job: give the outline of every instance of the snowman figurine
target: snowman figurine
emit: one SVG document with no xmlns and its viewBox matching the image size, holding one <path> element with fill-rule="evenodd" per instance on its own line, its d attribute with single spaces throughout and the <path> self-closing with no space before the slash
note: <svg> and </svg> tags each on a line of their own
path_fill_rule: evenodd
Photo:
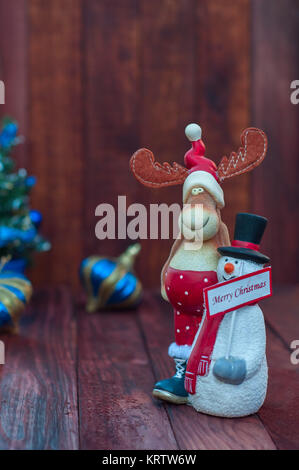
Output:
<svg viewBox="0 0 299 470">
<path fill-rule="evenodd" d="M 249 415 L 257 412 L 264 402 L 267 390 L 268 372 L 265 350 L 266 346 L 265 324 L 262 311 L 257 304 L 250 304 L 232 312 L 209 318 L 205 315 L 202 321 L 192 347 L 192 351 L 188 362 L 185 382 L 185 386 L 190 395 L 188 401 L 197 411 L 213 415 L 227 417 L 239 417 Z M 219 247 L 218 252 L 222 255 L 218 262 L 217 273 L 218 282 L 224 282 L 260 270 L 269 262 L 269 258 L 259 252 L 259 245 L 267 224 L 267 219 L 253 214 L 239 213 L 236 218 L 235 236 L 231 246 Z M 197 377 L 193 382 L 193 390 L 191 384 L 192 378 Z"/>
</svg>

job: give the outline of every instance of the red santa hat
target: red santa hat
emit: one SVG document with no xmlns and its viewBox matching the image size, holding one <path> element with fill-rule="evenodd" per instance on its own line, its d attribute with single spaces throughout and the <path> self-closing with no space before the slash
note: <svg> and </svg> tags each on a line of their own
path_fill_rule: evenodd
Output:
<svg viewBox="0 0 299 470">
<path fill-rule="evenodd" d="M 186 153 L 184 158 L 185 164 L 189 171 L 189 173 L 183 185 L 183 203 L 185 203 L 192 188 L 200 186 L 206 190 L 214 199 L 218 207 L 220 208 L 224 207 L 224 196 L 223 191 L 219 183 L 217 172 L 217 167 L 213 161 L 205 157 L 205 145 L 201 139 L 202 133 L 200 126 L 196 124 L 189 124 L 184 131 L 187 137 L 192 143 L 192 148 Z"/>
</svg>

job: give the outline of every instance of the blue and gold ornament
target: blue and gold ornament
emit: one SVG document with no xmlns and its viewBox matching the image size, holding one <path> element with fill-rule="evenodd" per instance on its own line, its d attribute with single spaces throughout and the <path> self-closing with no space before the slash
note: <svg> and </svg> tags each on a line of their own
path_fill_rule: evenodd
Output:
<svg viewBox="0 0 299 470">
<path fill-rule="evenodd" d="M 17 332 L 18 328 L 18 323 L 21 313 L 30 299 L 32 294 L 32 286 L 29 280 L 23 274 L 8 271 L 0 272 L 0 332 L 8 331 L 13 332 Z"/>
<path fill-rule="evenodd" d="M 119 258 L 110 258 L 98 256 L 92 256 L 83 260 L 80 267 L 80 278 L 88 297 L 86 308 L 87 312 L 94 312 L 101 309 L 121 309 L 134 307 L 140 302 L 142 291 L 142 286 L 132 270 L 135 259 L 141 248 L 139 243 L 130 246 Z"/>
</svg>

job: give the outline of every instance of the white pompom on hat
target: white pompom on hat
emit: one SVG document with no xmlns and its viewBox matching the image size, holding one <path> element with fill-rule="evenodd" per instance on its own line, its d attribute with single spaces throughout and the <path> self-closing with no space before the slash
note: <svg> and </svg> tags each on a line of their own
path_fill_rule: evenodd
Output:
<svg viewBox="0 0 299 470">
<path fill-rule="evenodd" d="M 185 203 L 192 188 L 200 186 L 205 189 L 214 199 L 218 207 L 221 208 L 225 206 L 223 191 L 219 183 L 217 172 L 217 167 L 213 161 L 205 157 L 205 145 L 201 139 L 202 133 L 201 127 L 198 125 L 193 123 L 186 126 L 185 133 L 187 137 L 192 143 L 192 147 L 185 155 L 184 159 L 186 167 L 189 169 L 189 174 L 184 183 L 183 188 L 183 203 Z"/>
<path fill-rule="evenodd" d="M 200 140 L 202 136 L 202 131 L 201 127 L 197 124 L 193 123 L 190 123 L 185 129 L 185 134 L 189 141 L 193 142 L 194 141 Z"/>
</svg>

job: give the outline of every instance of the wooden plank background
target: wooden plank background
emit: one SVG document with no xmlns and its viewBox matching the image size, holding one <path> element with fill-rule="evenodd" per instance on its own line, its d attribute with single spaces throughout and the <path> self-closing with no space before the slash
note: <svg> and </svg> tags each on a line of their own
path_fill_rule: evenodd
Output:
<svg viewBox="0 0 299 470">
<path fill-rule="evenodd" d="M 298 147 L 299 143 L 299 105 L 292 104 L 290 98 L 290 83 L 299 78 L 299 43 L 298 39 L 299 23 L 299 0 L 276 1 L 266 0 L 254 0 L 252 21 L 254 26 L 253 45 L 253 63 L 252 110 L 254 123 L 267 131 L 270 143 L 268 157 L 263 164 L 255 172 L 251 189 L 253 210 L 263 212 L 271 221 L 271 228 L 265 236 L 264 245 L 266 250 L 271 256 L 273 260 L 274 279 L 279 281 L 298 282 L 299 276 L 299 267 L 297 261 L 299 254 L 298 244 L 299 228 L 298 210 L 299 188 L 297 180 L 299 173 Z M 282 257 L 282 245 L 287 248 Z"/>
<path fill-rule="evenodd" d="M 80 260 L 85 256 L 98 253 L 116 255 L 128 245 L 128 240 L 98 241 L 93 233 L 97 220 L 94 214 L 96 206 L 102 202 L 117 204 L 117 195 L 127 195 L 128 203 L 176 202 L 181 200 L 181 188 L 173 188 L 156 191 L 141 187 L 133 178 L 128 169 L 129 156 L 140 146 L 147 146 L 153 150 L 160 161 L 182 161 L 183 154 L 189 147 L 183 132 L 185 125 L 192 120 L 202 124 L 208 154 L 218 162 L 222 155 L 238 147 L 240 131 L 248 125 L 258 125 L 266 130 L 270 139 L 269 155 L 262 166 L 250 175 L 237 178 L 224 186 L 227 206 L 222 215 L 232 232 L 235 212 L 251 210 L 271 218 L 271 224 L 263 244 L 264 249 L 272 258 L 275 281 L 298 281 L 298 246 L 299 224 L 296 212 L 298 208 L 297 160 L 299 107 L 290 103 L 290 82 L 299 78 L 297 33 L 299 25 L 298 0 L 151 0 L 53 0 L 46 2 L 39 0 L 0 0 L 0 77 L 6 84 L 6 104 L 0 111 L 14 115 L 19 121 L 28 143 L 16 152 L 17 161 L 38 177 L 31 205 L 44 213 L 43 231 L 52 241 L 53 251 L 39 256 L 31 276 L 36 285 L 66 282 L 78 288 L 77 270 Z M 146 286 L 157 286 L 162 265 L 168 253 L 172 241 L 145 240 L 137 268 Z M 285 256 L 281 257 L 281 241 Z"/>
<path fill-rule="evenodd" d="M 151 394 L 153 383 L 173 374 L 173 361 L 166 353 L 172 338 L 173 314 L 167 303 L 162 300 L 158 291 L 146 291 L 143 302 L 137 310 L 107 312 L 91 315 L 86 312 L 82 295 L 77 301 L 65 285 L 52 288 L 37 289 L 21 320 L 20 335 L 2 335 L 1 339 L 5 342 L 5 365 L 0 367 L 0 449 L 53 449 L 123 449 L 190 450 L 227 449 L 299 449 L 298 406 L 299 384 L 299 366 L 291 362 L 291 343 L 299 334 L 298 316 L 299 286 L 285 286 L 275 289 L 275 296 L 262 302 L 261 307 L 265 317 L 267 333 L 267 359 L 269 367 L 269 382 L 265 403 L 257 414 L 242 418 L 221 418 L 198 413 L 189 406 L 176 406 L 154 399 Z"/>
</svg>

